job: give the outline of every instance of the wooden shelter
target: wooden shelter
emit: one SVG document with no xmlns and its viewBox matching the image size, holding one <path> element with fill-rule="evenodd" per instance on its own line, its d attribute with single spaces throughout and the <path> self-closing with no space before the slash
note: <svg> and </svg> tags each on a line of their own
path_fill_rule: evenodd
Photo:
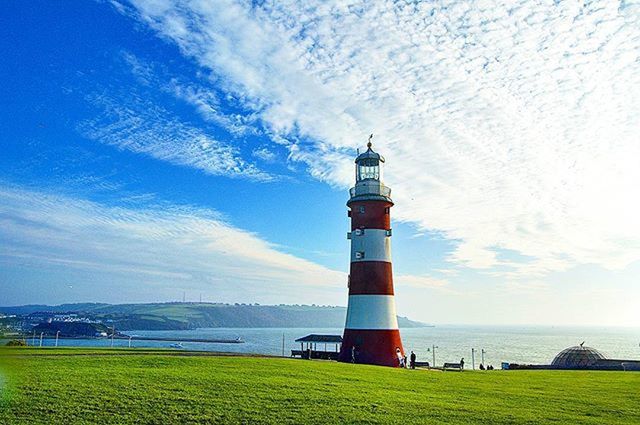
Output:
<svg viewBox="0 0 640 425">
<path fill-rule="evenodd" d="M 311 334 L 294 340 L 301 344 L 300 350 L 291 350 L 291 357 L 300 357 L 304 359 L 314 359 L 337 360 L 339 355 L 342 342 L 342 337 L 338 335 Z"/>
</svg>

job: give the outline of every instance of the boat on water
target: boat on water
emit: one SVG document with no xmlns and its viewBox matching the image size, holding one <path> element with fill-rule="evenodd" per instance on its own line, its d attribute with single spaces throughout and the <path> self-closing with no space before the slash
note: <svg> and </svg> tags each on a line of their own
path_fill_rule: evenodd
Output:
<svg viewBox="0 0 640 425">
<path fill-rule="evenodd" d="M 170 348 L 181 349 L 185 347 L 181 344 L 183 343 L 174 343 L 169 345 Z"/>
</svg>

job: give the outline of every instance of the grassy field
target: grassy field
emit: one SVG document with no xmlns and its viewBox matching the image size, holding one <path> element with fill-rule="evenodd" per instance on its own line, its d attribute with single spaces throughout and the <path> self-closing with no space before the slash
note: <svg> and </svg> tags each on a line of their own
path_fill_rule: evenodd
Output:
<svg viewBox="0 0 640 425">
<path fill-rule="evenodd" d="M 459 423 L 512 424 L 541 423 L 620 424 L 640 423 L 640 373 L 604 372 L 537 371 L 447 372 L 402 370 L 328 362 L 256 357 L 200 355 L 174 351 L 136 350 L 44 349 L 17 348 L 0 350 L 0 424 L 46 423 L 94 423 L 107 424 L 148 423 L 163 424 L 186 423 Z"/>
</svg>

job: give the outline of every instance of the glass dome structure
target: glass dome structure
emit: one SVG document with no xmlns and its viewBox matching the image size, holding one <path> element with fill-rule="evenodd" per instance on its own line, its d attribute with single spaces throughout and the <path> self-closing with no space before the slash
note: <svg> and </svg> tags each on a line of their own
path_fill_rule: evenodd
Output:
<svg viewBox="0 0 640 425">
<path fill-rule="evenodd" d="M 368 147 L 367 151 L 361 154 L 356 158 L 355 163 L 357 164 L 356 169 L 356 182 L 368 179 L 382 180 L 382 173 L 381 164 L 386 160 L 381 155 L 373 151 L 371 147 L 371 142 L 369 142 L 367 146 Z"/>
<path fill-rule="evenodd" d="M 393 205 L 391 197 L 391 189 L 383 183 L 383 174 L 382 166 L 385 161 L 384 157 L 373 150 L 371 141 L 372 135 L 371 135 L 367 144 L 367 149 L 364 153 L 359 153 L 355 161 L 355 166 L 356 176 L 355 186 L 349 189 L 350 198 L 347 204 L 348 206 L 357 201 L 372 201 L 374 200 L 387 202 Z"/>
<path fill-rule="evenodd" d="M 605 359 L 604 355 L 595 349 L 581 345 L 568 348 L 560 352 L 554 359 L 552 363 L 552 366 L 565 369 L 571 369 L 590 368 L 600 361 Z"/>
</svg>

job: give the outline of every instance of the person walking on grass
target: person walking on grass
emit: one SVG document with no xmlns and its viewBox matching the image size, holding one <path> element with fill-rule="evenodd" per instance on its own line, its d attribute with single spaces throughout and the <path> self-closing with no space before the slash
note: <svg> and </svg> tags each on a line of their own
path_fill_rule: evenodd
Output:
<svg viewBox="0 0 640 425">
<path fill-rule="evenodd" d="M 402 368 L 405 368 L 405 357 L 403 356 L 399 347 L 397 347 L 396 350 L 396 354 L 399 362 L 399 366 Z"/>
<path fill-rule="evenodd" d="M 412 352 L 411 350 L 410 361 L 410 367 L 411 369 L 415 369 L 416 355 L 413 350 Z"/>
</svg>

